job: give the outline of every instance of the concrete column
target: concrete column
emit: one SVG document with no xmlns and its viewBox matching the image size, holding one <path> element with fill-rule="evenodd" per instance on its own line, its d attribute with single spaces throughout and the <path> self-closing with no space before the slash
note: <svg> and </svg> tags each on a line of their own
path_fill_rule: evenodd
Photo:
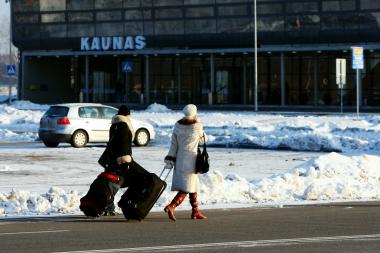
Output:
<svg viewBox="0 0 380 253">
<path fill-rule="evenodd" d="M 181 68 L 181 59 L 182 58 L 178 57 L 178 74 L 177 76 L 178 80 L 177 78 L 178 88 L 178 104 L 181 104 L 181 71 L 182 73 Z"/>
<path fill-rule="evenodd" d="M 318 88 L 318 69 L 317 65 L 318 61 L 318 57 L 314 56 L 314 63 L 313 67 L 314 69 L 313 74 L 314 72 L 313 80 L 314 78 L 314 106 L 317 106 L 318 104 L 319 91 Z"/>
<path fill-rule="evenodd" d="M 286 104 L 286 85 L 285 76 L 286 72 L 285 65 L 284 57 L 284 53 L 281 53 L 280 59 L 281 65 L 280 81 L 281 89 L 281 106 L 285 106 Z"/>
<path fill-rule="evenodd" d="M 89 102 L 89 57 L 87 56 L 85 56 L 85 102 Z"/>
<path fill-rule="evenodd" d="M 19 82 L 18 93 L 18 99 L 24 100 L 25 98 L 24 93 L 25 95 L 25 78 L 26 68 L 25 68 L 27 64 L 26 59 L 22 51 L 21 54 L 21 72 L 19 70 L 19 73 L 21 73 L 21 79 Z"/>
<path fill-rule="evenodd" d="M 149 57 L 147 54 L 145 57 L 145 87 L 144 91 L 145 97 L 145 104 L 149 104 L 150 102 L 149 89 L 150 91 L 149 70 Z"/>
<path fill-rule="evenodd" d="M 214 60 L 214 56 L 212 53 L 210 56 L 210 91 L 208 97 L 208 104 L 213 104 L 213 95 L 215 88 L 215 71 Z"/>
<path fill-rule="evenodd" d="M 243 65 L 243 104 L 246 105 L 247 103 L 248 92 L 246 91 L 248 91 L 247 86 L 247 58 L 248 57 L 244 56 Z"/>
</svg>

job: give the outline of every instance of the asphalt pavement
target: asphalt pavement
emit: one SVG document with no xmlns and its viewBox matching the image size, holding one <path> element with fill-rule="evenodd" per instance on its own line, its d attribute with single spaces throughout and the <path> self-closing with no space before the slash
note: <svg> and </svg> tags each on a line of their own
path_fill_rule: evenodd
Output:
<svg viewBox="0 0 380 253">
<path fill-rule="evenodd" d="M 203 220 L 190 220 L 190 211 L 177 211 L 177 222 L 170 221 L 164 212 L 152 212 L 143 222 L 125 220 L 122 214 L 112 217 L 88 218 L 84 216 L 37 217 L 15 218 L 0 219 L 0 252 L 100 252 L 282 252 L 331 252 L 335 253 L 342 252 L 379 252 L 380 246 L 380 202 L 369 202 L 367 203 L 351 203 L 314 206 L 292 206 L 281 208 L 255 208 L 204 210 L 209 219 Z"/>
</svg>

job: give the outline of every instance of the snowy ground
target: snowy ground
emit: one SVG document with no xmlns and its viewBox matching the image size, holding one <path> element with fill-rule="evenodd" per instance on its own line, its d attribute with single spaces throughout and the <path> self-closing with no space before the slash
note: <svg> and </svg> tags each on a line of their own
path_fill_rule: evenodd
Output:
<svg viewBox="0 0 380 253">
<path fill-rule="evenodd" d="M 200 112 L 200 117 L 210 140 L 209 144 L 228 148 L 210 148 L 211 170 L 208 174 L 201 176 L 202 184 L 200 198 L 203 208 L 217 208 L 247 206 L 280 206 L 286 204 L 318 203 L 329 201 L 380 200 L 380 115 L 368 115 L 360 117 L 345 115 L 316 116 L 289 114 L 260 114 L 249 112 Z M 38 215 L 72 213 L 79 214 L 79 200 L 86 192 L 89 185 L 102 168 L 95 162 L 105 146 L 96 145 L 78 150 L 67 145 L 61 145 L 55 149 L 45 148 L 41 143 L 36 142 L 39 119 L 48 106 L 38 105 L 23 101 L 14 103 L 10 106 L 4 104 L 0 105 L 0 139 L 12 145 L 0 145 L 0 216 Z M 152 172 L 159 173 L 163 165 L 162 159 L 166 154 L 172 126 L 183 115 L 178 111 L 171 111 L 160 105 L 154 105 L 144 111 L 133 111 L 132 115 L 138 119 L 148 121 L 155 127 L 157 138 L 149 147 L 133 149 L 135 159 Z M 173 196 L 168 187 L 153 209 L 160 210 Z M 253 149 L 237 149 L 233 146 L 263 147 L 267 149 L 284 148 L 304 151 L 302 152 L 261 150 Z M 33 142 L 27 145 L 16 143 L 22 141 Z M 340 151 L 343 153 L 327 152 L 315 152 L 322 151 Z M 190 208 L 187 203 L 179 208 Z M 116 198 L 118 200 L 123 191 Z"/>
</svg>

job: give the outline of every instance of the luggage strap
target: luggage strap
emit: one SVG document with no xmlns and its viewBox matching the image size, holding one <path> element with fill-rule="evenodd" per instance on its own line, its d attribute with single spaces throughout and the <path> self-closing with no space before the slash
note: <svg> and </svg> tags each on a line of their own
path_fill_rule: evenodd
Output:
<svg viewBox="0 0 380 253">
<path fill-rule="evenodd" d="M 112 181 L 117 182 L 118 182 L 120 178 L 119 177 L 118 175 L 113 174 L 105 172 L 104 172 L 100 174 L 100 176 L 105 177 Z"/>
<path fill-rule="evenodd" d="M 165 176 L 164 180 L 165 182 L 167 178 L 171 172 L 173 168 L 169 169 L 167 169 L 168 171 L 167 175 Z M 162 174 L 163 175 L 165 170 L 167 170 L 165 168 L 165 166 L 161 172 L 159 177 L 162 178 Z"/>
</svg>

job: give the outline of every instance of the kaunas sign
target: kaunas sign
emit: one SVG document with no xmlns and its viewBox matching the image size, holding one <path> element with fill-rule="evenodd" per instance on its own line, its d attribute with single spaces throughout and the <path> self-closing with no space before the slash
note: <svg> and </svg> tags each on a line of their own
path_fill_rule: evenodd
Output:
<svg viewBox="0 0 380 253">
<path fill-rule="evenodd" d="M 81 51 L 97 51 L 101 50 L 105 51 L 112 50 L 139 50 L 143 49 L 146 45 L 146 40 L 144 36 L 138 35 L 140 36 L 129 36 L 121 37 L 123 36 L 107 37 L 81 37 Z"/>
</svg>

